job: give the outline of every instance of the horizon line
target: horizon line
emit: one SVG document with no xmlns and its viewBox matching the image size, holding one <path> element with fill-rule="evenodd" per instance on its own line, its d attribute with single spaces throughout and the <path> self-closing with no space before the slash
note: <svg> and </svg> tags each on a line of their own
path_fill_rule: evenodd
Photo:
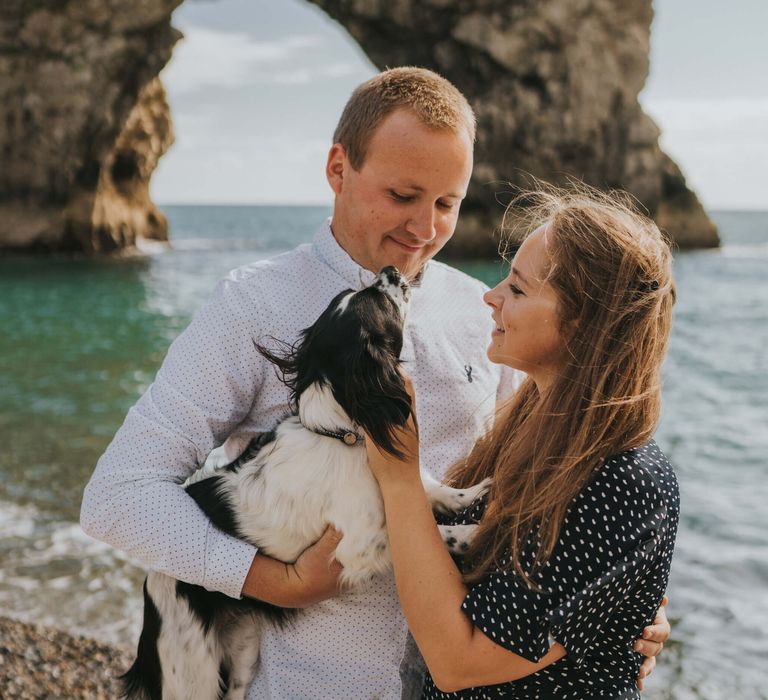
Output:
<svg viewBox="0 0 768 700">
<path fill-rule="evenodd" d="M 317 202 L 154 202 L 159 208 L 166 207 L 250 207 L 254 208 L 263 207 L 284 207 L 299 208 L 322 207 L 333 208 L 333 203 Z M 744 206 L 720 205 L 703 208 L 707 213 L 720 212 L 743 213 L 768 213 L 768 205 L 761 208 L 757 206 Z"/>
</svg>

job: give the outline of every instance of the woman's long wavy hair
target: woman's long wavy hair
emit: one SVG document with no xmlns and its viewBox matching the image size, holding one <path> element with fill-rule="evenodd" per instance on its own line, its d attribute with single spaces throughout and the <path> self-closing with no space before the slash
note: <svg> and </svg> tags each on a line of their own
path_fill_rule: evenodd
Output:
<svg viewBox="0 0 768 700">
<path fill-rule="evenodd" d="M 545 240 L 550 261 L 546 279 L 557 294 L 561 335 L 567 352 L 563 370 L 543 394 L 529 377 L 496 416 L 493 428 L 451 472 L 451 482 L 464 487 L 490 476 L 493 480 L 488 506 L 466 559 L 472 564 L 464 579 L 473 584 L 497 568 L 512 567 L 533 588 L 535 574 L 551 555 L 570 504 L 609 457 L 648 442 L 657 426 L 660 409 L 660 373 L 668 342 L 675 294 L 669 245 L 653 221 L 638 213 L 628 195 L 613 193 L 606 195 L 583 186 L 567 191 L 546 187 L 519 195 L 508 210 L 505 223 L 512 219 L 528 233 L 546 223 Z M 531 566 L 521 566 L 521 553 L 531 537 L 536 552 Z"/>
</svg>

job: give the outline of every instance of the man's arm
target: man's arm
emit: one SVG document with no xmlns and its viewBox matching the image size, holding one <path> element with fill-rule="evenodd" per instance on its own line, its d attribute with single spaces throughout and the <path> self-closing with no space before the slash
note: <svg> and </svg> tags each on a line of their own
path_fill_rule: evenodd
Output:
<svg viewBox="0 0 768 700">
<path fill-rule="evenodd" d="M 334 596 L 339 592 L 338 580 L 342 567 L 334 557 L 335 550 L 343 534 L 329 526 L 319 541 L 304 551 L 294 564 L 287 564 L 260 554 L 255 556 L 242 589 L 242 595 L 258 599 L 281 607 L 294 608 L 303 608 Z"/>
<path fill-rule="evenodd" d="M 125 421 L 99 462 L 84 493 L 80 524 L 88 534 L 129 553 L 150 568 L 238 598 L 257 549 L 216 529 L 180 484 L 241 421 L 249 411 L 266 372 L 266 362 L 255 349 L 252 340 L 255 330 L 242 313 L 252 303 L 243 284 L 227 279 L 218 285 L 214 294 L 172 346 L 151 387 L 129 412 Z"/>
</svg>

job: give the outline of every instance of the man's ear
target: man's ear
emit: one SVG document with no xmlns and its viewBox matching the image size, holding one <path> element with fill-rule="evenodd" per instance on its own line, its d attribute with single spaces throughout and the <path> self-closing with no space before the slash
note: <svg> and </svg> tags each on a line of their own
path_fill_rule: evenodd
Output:
<svg viewBox="0 0 768 700">
<path fill-rule="evenodd" d="M 330 149 L 328 154 L 326 168 L 326 174 L 327 180 L 333 191 L 337 196 L 341 193 L 343 186 L 344 173 L 347 162 L 347 155 L 345 147 L 339 143 L 335 143 Z"/>
</svg>

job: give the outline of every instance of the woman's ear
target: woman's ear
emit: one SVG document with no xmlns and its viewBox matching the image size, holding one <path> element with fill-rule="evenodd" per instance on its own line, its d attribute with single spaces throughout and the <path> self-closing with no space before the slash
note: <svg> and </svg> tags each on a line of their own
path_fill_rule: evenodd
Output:
<svg viewBox="0 0 768 700">
<path fill-rule="evenodd" d="M 561 334 L 564 346 L 568 346 L 572 342 L 578 331 L 579 326 L 578 319 L 574 319 L 561 323 Z"/>
<path fill-rule="evenodd" d="M 338 195 L 342 192 L 345 168 L 348 162 L 346 150 L 344 146 L 339 143 L 335 143 L 329 151 L 327 159 L 326 170 L 326 175 L 328 183 L 335 194 Z"/>
</svg>

